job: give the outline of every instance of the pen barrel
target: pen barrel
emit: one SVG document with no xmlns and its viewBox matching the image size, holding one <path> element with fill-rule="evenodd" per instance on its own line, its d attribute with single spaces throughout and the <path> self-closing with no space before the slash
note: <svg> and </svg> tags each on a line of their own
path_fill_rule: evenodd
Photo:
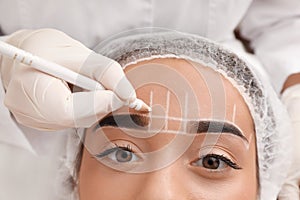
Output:
<svg viewBox="0 0 300 200">
<path fill-rule="evenodd" d="M 79 74 L 67 68 L 57 64 L 56 63 L 47 61 L 39 57 L 34 56 L 34 58 L 32 61 L 31 66 L 41 71 L 66 81 L 83 89 L 90 90 L 90 91 L 97 90 L 104 90 L 104 87 L 99 83 L 96 81 L 85 76 Z"/>
<path fill-rule="evenodd" d="M 16 60 L 25 64 L 30 65 L 34 57 L 31 53 L 27 52 L 24 51 L 11 45 L 6 43 L 2 41 L 0 41 L 0 52 L 1 54 L 6 56 L 14 60 Z"/>
<path fill-rule="evenodd" d="M 66 81 L 83 89 L 90 90 L 90 91 L 97 90 L 104 90 L 104 88 L 101 84 L 94 80 L 79 74 L 67 68 L 50 61 L 45 60 L 45 59 L 35 56 L 30 53 L 18 48 L 4 42 L 0 41 L 0 53 L 14 60 L 16 60 L 22 63 L 30 66 L 40 71 L 61 79 Z"/>
</svg>

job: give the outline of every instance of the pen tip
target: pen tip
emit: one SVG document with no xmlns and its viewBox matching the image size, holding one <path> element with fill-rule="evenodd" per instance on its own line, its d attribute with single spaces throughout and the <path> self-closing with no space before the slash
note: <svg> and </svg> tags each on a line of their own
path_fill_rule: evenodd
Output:
<svg viewBox="0 0 300 200">
<path fill-rule="evenodd" d="M 136 99 L 136 100 L 128 105 L 131 108 L 135 109 L 136 111 L 143 112 L 148 112 L 148 113 L 152 111 L 151 107 L 149 107 L 146 103 L 139 99 Z"/>
<path fill-rule="evenodd" d="M 151 107 L 150 107 L 146 104 L 143 102 L 143 104 L 140 110 L 138 111 L 143 112 L 151 112 L 152 111 Z"/>
</svg>

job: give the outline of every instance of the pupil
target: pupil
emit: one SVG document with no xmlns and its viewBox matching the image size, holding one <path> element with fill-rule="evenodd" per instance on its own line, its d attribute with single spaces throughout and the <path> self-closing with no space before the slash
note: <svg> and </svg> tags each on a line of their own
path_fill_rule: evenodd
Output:
<svg viewBox="0 0 300 200">
<path fill-rule="evenodd" d="M 117 150 L 116 154 L 116 158 L 118 162 L 127 162 L 131 160 L 132 158 L 132 153 L 124 150 Z"/>
<path fill-rule="evenodd" d="M 125 152 L 122 153 L 122 158 L 126 159 L 125 158 L 127 157 L 127 153 Z"/>
</svg>

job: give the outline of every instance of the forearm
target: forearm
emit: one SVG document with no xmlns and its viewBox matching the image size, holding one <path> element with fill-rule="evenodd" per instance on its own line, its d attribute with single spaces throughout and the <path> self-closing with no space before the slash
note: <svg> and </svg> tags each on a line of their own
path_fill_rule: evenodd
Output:
<svg viewBox="0 0 300 200">
<path fill-rule="evenodd" d="M 298 73 L 296 73 L 289 76 L 285 82 L 281 91 L 281 93 L 285 91 L 288 88 L 297 84 L 300 84 L 300 72 Z"/>
<path fill-rule="evenodd" d="M 299 15 L 300 5 L 300 0 L 288 0 L 284 1 L 274 0 L 267 0 L 263 1 L 253 1 L 253 2 L 246 15 L 240 25 L 239 30 L 242 37 L 249 40 L 251 48 L 252 48 L 269 75 L 275 89 L 278 94 L 282 93 L 285 89 L 297 83 L 297 78 L 294 78 L 294 74 L 300 73 L 300 64 L 299 59 L 300 45 L 300 19 Z"/>
<path fill-rule="evenodd" d="M 289 173 L 286 179 L 279 196 L 279 200 L 287 200 L 291 199 L 295 200 L 299 200 L 299 196 L 300 192 L 299 190 L 300 176 L 300 148 L 299 144 L 300 138 L 300 112 L 299 114 L 300 106 L 300 73 L 296 73 L 289 76 L 284 85 L 282 89 L 282 94 L 281 99 L 287 110 L 290 116 L 292 124 L 293 131 L 290 133 L 293 139 L 293 143 L 290 144 L 294 146 L 292 166 L 289 170 Z"/>
</svg>

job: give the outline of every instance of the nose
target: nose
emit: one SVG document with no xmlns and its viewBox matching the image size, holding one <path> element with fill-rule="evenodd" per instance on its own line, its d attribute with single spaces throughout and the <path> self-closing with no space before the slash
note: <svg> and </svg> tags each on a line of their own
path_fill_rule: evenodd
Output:
<svg viewBox="0 0 300 200">
<path fill-rule="evenodd" d="M 184 172 L 175 166 L 171 166 L 160 170 L 153 172 L 145 174 L 142 182 L 139 189 L 140 189 L 135 199 L 138 200 L 180 200 L 190 199 L 186 188 L 185 187 L 185 177 Z"/>
</svg>

